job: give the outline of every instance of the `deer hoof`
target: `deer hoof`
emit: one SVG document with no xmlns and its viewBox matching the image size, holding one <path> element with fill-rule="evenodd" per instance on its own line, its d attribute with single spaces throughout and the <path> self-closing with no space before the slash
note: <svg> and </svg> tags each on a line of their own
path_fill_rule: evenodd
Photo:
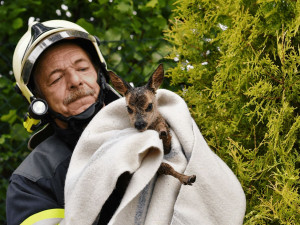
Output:
<svg viewBox="0 0 300 225">
<path fill-rule="evenodd" d="M 162 139 L 166 137 L 167 136 L 167 132 L 165 131 L 160 131 L 159 134 L 159 138 Z"/>
<path fill-rule="evenodd" d="M 165 155 L 170 153 L 171 149 L 171 145 L 164 145 L 164 153 Z"/>
<path fill-rule="evenodd" d="M 197 176 L 193 175 L 188 177 L 187 178 L 183 183 L 185 185 L 191 185 L 196 181 L 196 177 Z"/>
</svg>

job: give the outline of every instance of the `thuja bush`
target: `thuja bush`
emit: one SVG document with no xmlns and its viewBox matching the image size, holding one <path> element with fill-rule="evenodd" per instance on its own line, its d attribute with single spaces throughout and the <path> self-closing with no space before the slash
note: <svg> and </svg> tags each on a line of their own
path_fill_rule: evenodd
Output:
<svg viewBox="0 0 300 225">
<path fill-rule="evenodd" d="M 237 176 L 243 187 L 247 200 L 247 207 L 244 224 L 300 224 L 299 167 L 300 163 L 299 150 L 300 141 L 299 137 L 300 119 L 299 115 L 300 99 L 300 78 L 299 74 L 300 66 L 299 46 L 300 42 L 299 28 L 300 24 L 300 2 L 288 0 L 263 1 L 239 0 L 232 1 L 188 0 L 177 1 L 175 12 L 176 16 L 170 29 L 166 31 L 165 36 L 168 41 L 172 43 L 173 48 L 169 58 L 173 59 L 178 62 L 176 67 L 167 70 L 172 84 L 182 88 L 177 92 L 185 99 L 194 118 L 211 148 L 226 162 Z"/>
</svg>

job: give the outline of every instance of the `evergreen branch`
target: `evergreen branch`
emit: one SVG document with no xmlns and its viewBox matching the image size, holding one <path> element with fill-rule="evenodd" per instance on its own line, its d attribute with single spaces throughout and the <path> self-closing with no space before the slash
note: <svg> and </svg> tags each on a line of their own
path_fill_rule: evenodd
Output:
<svg viewBox="0 0 300 225">
<path fill-rule="evenodd" d="M 265 70 L 264 69 L 265 74 L 269 76 L 270 78 L 279 83 L 283 85 L 285 83 L 282 81 L 277 79 L 270 74 Z"/>
<path fill-rule="evenodd" d="M 284 41 L 285 37 L 284 28 L 284 24 L 282 24 L 282 38 L 281 42 L 282 46 L 282 58 L 283 56 L 282 60 L 282 64 L 284 65 L 285 59 L 285 48 Z"/>
</svg>

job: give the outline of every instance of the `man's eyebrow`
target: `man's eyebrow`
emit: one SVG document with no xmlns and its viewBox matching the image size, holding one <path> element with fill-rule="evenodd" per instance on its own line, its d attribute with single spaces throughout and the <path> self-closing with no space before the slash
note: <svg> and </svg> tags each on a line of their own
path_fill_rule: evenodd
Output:
<svg viewBox="0 0 300 225">
<path fill-rule="evenodd" d="M 76 60 L 75 60 L 74 64 L 77 64 L 83 61 L 84 62 L 88 62 L 88 60 L 83 58 L 81 58 Z"/>
</svg>

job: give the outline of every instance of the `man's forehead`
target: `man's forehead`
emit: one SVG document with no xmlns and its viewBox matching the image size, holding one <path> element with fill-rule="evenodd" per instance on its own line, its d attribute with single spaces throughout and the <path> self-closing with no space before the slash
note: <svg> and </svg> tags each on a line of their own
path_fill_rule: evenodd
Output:
<svg viewBox="0 0 300 225">
<path fill-rule="evenodd" d="M 67 62 L 72 63 L 78 63 L 83 61 L 90 62 L 90 60 L 87 54 L 82 48 L 75 44 L 68 43 L 64 43 L 66 44 L 56 46 L 47 50 L 45 53 L 39 60 L 38 66 L 40 66 L 44 69 L 53 67 L 62 66 Z"/>
<path fill-rule="evenodd" d="M 67 59 L 69 58 L 64 58 L 67 54 L 68 55 L 72 57 L 76 56 L 77 57 L 88 57 L 87 53 L 80 47 L 78 45 L 70 43 L 66 43 L 59 45 L 55 46 L 52 48 L 48 49 L 45 53 L 44 58 L 53 57 L 53 56 L 58 57 L 64 57 L 62 58 Z"/>
</svg>

